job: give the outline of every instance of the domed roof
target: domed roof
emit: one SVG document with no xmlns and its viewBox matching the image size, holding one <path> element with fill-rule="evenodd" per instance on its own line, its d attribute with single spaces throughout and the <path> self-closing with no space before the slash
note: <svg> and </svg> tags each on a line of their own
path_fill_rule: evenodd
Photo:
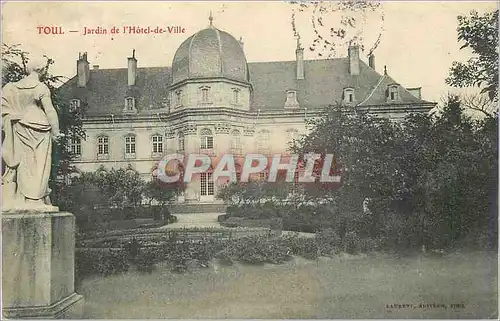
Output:
<svg viewBox="0 0 500 321">
<path fill-rule="evenodd" d="M 172 65 L 172 70 L 173 84 L 186 79 L 193 79 L 218 77 L 222 77 L 245 82 L 249 82 L 247 62 L 241 44 L 232 36 L 228 33 L 220 30 L 212 26 L 198 32 L 190 37 L 182 43 L 175 53 Z"/>
</svg>

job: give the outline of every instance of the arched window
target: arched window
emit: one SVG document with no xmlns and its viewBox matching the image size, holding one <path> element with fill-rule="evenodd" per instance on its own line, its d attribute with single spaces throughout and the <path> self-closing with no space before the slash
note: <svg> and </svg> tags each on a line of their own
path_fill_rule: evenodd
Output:
<svg viewBox="0 0 500 321">
<path fill-rule="evenodd" d="M 199 88 L 199 95 L 200 93 L 199 102 L 202 103 L 210 103 L 210 87 L 206 86 L 203 86 Z"/>
<path fill-rule="evenodd" d="M 231 133 L 231 153 L 237 155 L 241 155 L 242 151 L 241 139 L 241 135 L 239 130 L 233 130 Z"/>
<path fill-rule="evenodd" d="M 205 128 L 200 131 L 200 148 L 203 149 L 213 149 L 214 145 L 214 139 L 212 135 L 212 131 L 209 129 Z"/>
<path fill-rule="evenodd" d="M 178 133 L 177 142 L 177 151 L 180 152 L 184 152 L 185 146 L 185 139 L 183 131 Z"/>
<path fill-rule="evenodd" d="M 179 107 L 182 106 L 183 102 L 183 94 L 182 90 L 176 90 L 174 94 L 175 96 L 174 101 L 174 105 L 175 107 Z"/>
<path fill-rule="evenodd" d="M 135 98 L 133 97 L 127 97 L 125 101 L 125 111 L 126 111 L 130 112 L 135 111 Z"/>
<path fill-rule="evenodd" d="M 125 158 L 135 158 L 136 154 L 136 136 L 132 134 L 128 134 L 130 135 L 125 136 Z"/>
<path fill-rule="evenodd" d="M 109 137 L 105 135 L 99 135 L 97 139 L 97 152 L 98 158 L 105 158 L 109 157 Z"/>
<path fill-rule="evenodd" d="M 270 150 L 269 142 L 270 138 L 270 132 L 267 130 L 262 130 L 258 133 L 257 138 L 257 149 L 258 153 L 263 154 L 269 154 Z"/>
<path fill-rule="evenodd" d="M 345 88 L 343 94 L 343 102 L 349 104 L 354 103 L 355 101 L 355 92 L 353 88 Z"/>
<path fill-rule="evenodd" d="M 238 88 L 232 88 L 233 94 L 233 104 L 237 105 L 240 104 L 240 89 Z"/>
<path fill-rule="evenodd" d="M 78 99 L 72 99 L 70 102 L 69 108 L 70 112 L 73 112 L 79 109 L 80 107 L 80 100 Z"/>
<path fill-rule="evenodd" d="M 152 153 L 155 154 L 159 154 L 163 153 L 164 146 L 163 143 L 163 136 L 156 134 L 151 137 L 152 141 Z"/>
</svg>

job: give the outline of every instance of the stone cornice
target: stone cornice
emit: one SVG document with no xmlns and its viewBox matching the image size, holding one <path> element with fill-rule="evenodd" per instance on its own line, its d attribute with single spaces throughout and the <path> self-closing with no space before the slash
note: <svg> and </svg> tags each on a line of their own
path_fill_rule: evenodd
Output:
<svg viewBox="0 0 500 321">
<path fill-rule="evenodd" d="M 251 84 L 247 82 L 243 82 L 239 80 L 235 80 L 225 77 L 211 77 L 207 78 L 196 78 L 186 79 L 176 83 L 172 84 L 169 86 L 169 90 L 174 90 L 186 84 L 192 84 L 190 83 L 199 84 L 204 84 L 214 82 L 225 82 L 231 84 L 243 86 L 248 88 L 251 90 L 253 89 Z"/>
<path fill-rule="evenodd" d="M 138 122 L 142 121 L 149 122 L 157 122 L 160 114 L 162 122 L 169 122 L 188 117 L 207 116 L 214 116 L 218 117 L 222 116 L 235 117 L 251 120 L 257 120 L 283 118 L 296 118 L 301 119 L 321 116 L 325 114 L 326 108 L 320 109 L 305 109 L 301 108 L 292 110 L 288 109 L 261 111 L 235 109 L 223 107 L 216 107 L 214 108 L 188 108 L 179 110 L 169 113 L 164 112 L 160 113 L 128 115 L 114 115 L 112 118 L 111 115 L 93 116 L 83 119 L 83 123 L 108 123 L 113 120 L 116 123 Z M 401 104 L 379 105 L 367 105 L 357 106 L 356 108 L 363 111 L 368 110 L 375 113 L 419 112 L 427 112 L 436 106 L 437 103 L 423 103 L 421 104 Z"/>
</svg>

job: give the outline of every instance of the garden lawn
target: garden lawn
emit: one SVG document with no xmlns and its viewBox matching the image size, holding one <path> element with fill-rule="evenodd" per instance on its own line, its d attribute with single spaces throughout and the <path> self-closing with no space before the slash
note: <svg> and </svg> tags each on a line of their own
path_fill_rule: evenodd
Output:
<svg viewBox="0 0 500 321">
<path fill-rule="evenodd" d="M 167 267 L 159 265 L 153 273 L 147 274 L 131 271 L 124 274 L 106 277 L 90 277 L 84 280 L 77 292 L 85 297 L 85 318 L 112 319 L 174 318 L 178 319 L 205 318 L 266 318 L 270 319 L 287 318 L 380 318 L 447 318 L 497 318 L 497 255 L 484 252 L 451 254 L 444 256 L 416 256 L 400 258 L 386 255 L 355 256 L 341 255 L 335 258 L 324 258 L 314 261 L 297 258 L 282 265 L 246 266 L 222 266 L 215 264 L 206 269 L 193 270 L 184 274 L 176 274 L 169 271 Z M 420 303 L 446 305 L 446 307 L 418 307 Z M 450 304 L 464 304 L 462 307 L 452 308 Z M 394 306 L 399 304 L 412 304 L 413 307 Z"/>
</svg>

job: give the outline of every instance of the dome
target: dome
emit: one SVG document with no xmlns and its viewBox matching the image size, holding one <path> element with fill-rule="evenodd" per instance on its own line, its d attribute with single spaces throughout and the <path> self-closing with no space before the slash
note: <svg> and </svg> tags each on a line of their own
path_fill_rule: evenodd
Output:
<svg viewBox="0 0 500 321">
<path fill-rule="evenodd" d="M 173 84 L 188 79 L 193 79 L 219 77 L 224 77 L 230 79 L 244 82 L 248 82 L 248 72 L 246 59 L 240 42 L 228 33 L 211 26 L 200 31 L 190 37 L 182 43 L 175 53 L 172 65 L 172 70 Z"/>
</svg>

